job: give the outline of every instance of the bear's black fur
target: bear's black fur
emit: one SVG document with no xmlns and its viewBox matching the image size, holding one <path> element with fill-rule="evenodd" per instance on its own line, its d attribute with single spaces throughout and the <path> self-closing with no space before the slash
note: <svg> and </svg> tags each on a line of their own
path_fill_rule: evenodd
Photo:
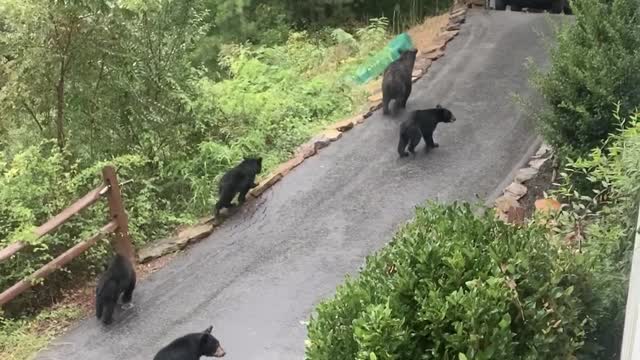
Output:
<svg viewBox="0 0 640 360">
<path fill-rule="evenodd" d="M 426 150 L 440 146 L 433 141 L 433 133 L 438 123 L 443 122 L 448 123 L 457 121 L 455 117 L 450 110 L 442 107 L 438 104 L 435 108 L 412 111 L 408 119 L 403 122 L 400 127 L 400 132 L 398 148 L 398 152 L 401 157 L 409 156 L 405 149 L 407 146 L 410 153 L 415 154 L 415 148 L 419 143 L 421 138 L 424 138 L 426 145 Z"/>
<path fill-rule="evenodd" d="M 98 283 L 96 290 L 96 318 L 101 319 L 106 326 L 111 323 L 114 310 L 118 300 L 122 293 L 122 303 L 130 303 L 136 283 L 136 275 L 133 267 L 130 261 L 124 255 L 116 254 L 113 258 L 108 267 L 102 275 Z"/>
<path fill-rule="evenodd" d="M 417 49 L 411 49 L 402 53 L 400 57 L 389 65 L 384 72 L 382 84 L 383 102 L 383 114 L 387 115 L 390 113 L 389 104 L 391 100 L 395 100 L 395 108 L 406 108 L 406 104 L 409 98 L 412 88 L 412 74 L 417 52 Z"/>
<path fill-rule="evenodd" d="M 215 206 L 215 215 L 218 216 L 221 208 L 232 208 L 231 202 L 237 193 L 238 195 L 238 204 L 241 205 L 244 203 L 246 195 L 250 189 L 257 186 L 255 179 L 256 175 L 260 173 L 262 169 L 262 158 L 246 158 L 239 164 L 223 175 L 219 185 L 219 199 Z"/>
<path fill-rule="evenodd" d="M 176 339 L 159 351 L 152 360 L 198 360 L 202 356 L 217 357 L 221 357 L 225 356 L 225 352 L 216 338 L 211 334 L 212 326 L 199 333 L 191 333 Z"/>
</svg>

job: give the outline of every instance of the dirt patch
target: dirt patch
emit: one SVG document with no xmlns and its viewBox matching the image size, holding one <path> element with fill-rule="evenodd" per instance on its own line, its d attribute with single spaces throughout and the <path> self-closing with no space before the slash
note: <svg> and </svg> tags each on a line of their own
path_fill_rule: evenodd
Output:
<svg viewBox="0 0 640 360">
<path fill-rule="evenodd" d="M 544 197 L 544 193 L 551 189 L 553 187 L 552 182 L 555 180 L 551 178 L 554 176 L 554 163 L 553 159 L 549 159 L 541 166 L 536 176 L 524 183 L 528 190 L 525 196 L 518 201 L 524 209 L 526 218 L 531 218 L 531 217 L 535 210 L 535 201 Z"/>
<path fill-rule="evenodd" d="M 176 257 L 178 253 L 171 253 L 158 258 L 152 260 L 143 264 L 135 264 L 137 281 L 144 279 L 154 272 L 165 266 L 166 264 L 170 262 Z"/>
<path fill-rule="evenodd" d="M 432 47 L 436 44 L 436 39 L 439 35 L 442 29 L 447 26 L 449 19 L 449 13 L 428 18 L 421 24 L 411 28 L 408 32 L 416 48 L 422 52 Z"/>
</svg>

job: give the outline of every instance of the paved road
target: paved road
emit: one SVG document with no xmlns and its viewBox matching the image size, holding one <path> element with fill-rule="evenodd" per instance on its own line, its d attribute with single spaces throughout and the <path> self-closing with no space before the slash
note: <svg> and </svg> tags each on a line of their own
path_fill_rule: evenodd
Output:
<svg viewBox="0 0 640 360">
<path fill-rule="evenodd" d="M 509 94 L 516 93 L 526 96 L 531 95 L 523 65 L 528 57 L 543 65 L 547 56 L 535 31 L 550 32 L 543 15 L 473 10 L 459 36 L 449 44 L 444 58 L 436 62 L 425 77 L 416 83 L 408 105 L 410 109 L 431 107 L 439 103 L 451 109 L 459 121 L 453 124 L 441 124 L 435 135 L 441 147 L 425 155 L 422 143 L 415 159 L 399 159 L 396 151 L 398 124 L 377 112 L 362 125 L 344 134 L 343 138 L 304 163 L 277 184 L 252 206 L 248 207 L 226 222 L 208 239 L 198 244 L 141 283 L 134 294 L 135 307 L 117 317 L 112 328 L 104 329 L 92 318 L 85 320 L 40 355 L 36 359 L 150 360 L 158 349 L 182 334 L 203 329 L 211 324 L 231 360 L 302 360 L 304 352 L 305 327 L 301 322 L 307 320 L 315 304 L 331 295 L 346 273 L 355 273 L 367 255 L 389 241 L 398 225 L 411 218 L 414 206 L 428 199 L 445 201 L 489 198 L 536 143 L 532 125 L 517 109 Z"/>
</svg>

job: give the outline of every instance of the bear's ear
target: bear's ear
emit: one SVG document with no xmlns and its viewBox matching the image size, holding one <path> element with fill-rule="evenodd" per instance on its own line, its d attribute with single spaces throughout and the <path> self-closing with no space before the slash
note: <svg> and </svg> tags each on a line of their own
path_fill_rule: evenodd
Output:
<svg viewBox="0 0 640 360">
<path fill-rule="evenodd" d="M 439 104 L 437 104 L 436 107 L 437 109 L 441 109 L 443 107 Z"/>
<path fill-rule="evenodd" d="M 214 327 L 210 326 L 208 328 L 203 331 L 203 333 L 207 334 L 211 334 L 212 330 L 212 328 Z"/>
<path fill-rule="evenodd" d="M 259 157 L 256 159 L 259 164 L 263 163 L 262 162 L 262 157 Z"/>
</svg>

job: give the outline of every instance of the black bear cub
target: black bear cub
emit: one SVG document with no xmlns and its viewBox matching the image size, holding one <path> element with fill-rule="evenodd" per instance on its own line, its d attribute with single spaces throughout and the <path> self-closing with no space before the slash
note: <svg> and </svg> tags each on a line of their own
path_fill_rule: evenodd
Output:
<svg viewBox="0 0 640 360">
<path fill-rule="evenodd" d="M 222 208 L 232 208 L 231 202 L 237 193 L 238 195 L 238 204 L 241 205 L 244 203 L 246 195 L 250 189 L 256 187 L 255 179 L 256 175 L 260 173 L 262 169 L 262 157 L 250 158 L 244 158 L 242 162 L 224 174 L 219 184 L 219 199 L 215 206 L 215 215 L 218 216 Z"/>
<path fill-rule="evenodd" d="M 225 356 L 225 352 L 216 338 L 211 333 L 212 325 L 202 332 L 198 333 L 191 333 L 176 339 L 159 351 L 152 360 L 198 360 L 202 356 L 217 357 L 221 357 Z"/>
<path fill-rule="evenodd" d="M 133 267 L 128 258 L 117 253 L 113 258 L 106 270 L 102 275 L 98 283 L 96 291 L 96 318 L 101 319 L 105 325 L 111 324 L 113 313 L 119 298 L 122 294 L 122 302 L 128 305 L 131 301 L 136 282 L 136 275 Z"/>
<path fill-rule="evenodd" d="M 435 148 L 439 146 L 433 139 L 433 133 L 438 123 L 443 122 L 448 123 L 457 121 L 455 117 L 450 110 L 442 107 L 439 103 L 435 108 L 412 111 L 408 119 L 403 122 L 400 127 L 400 132 L 398 148 L 398 152 L 401 157 L 405 157 L 409 155 L 405 150 L 408 144 L 408 151 L 415 155 L 415 148 L 419 143 L 422 137 L 424 138 L 426 145 L 425 151 L 431 148 Z"/>
<path fill-rule="evenodd" d="M 391 100 L 395 100 L 395 109 L 402 108 L 406 108 L 406 104 L 409 98 L 412 88 L 412 74 L 417 52 L 417 49 L 411 49 L 402 53 L 400 57 L 389 65 L 385 70 L 382 83 L 383 103 L 383 114 L 388 115 L 390 112 L 389 105 Z"/>
</svg>

